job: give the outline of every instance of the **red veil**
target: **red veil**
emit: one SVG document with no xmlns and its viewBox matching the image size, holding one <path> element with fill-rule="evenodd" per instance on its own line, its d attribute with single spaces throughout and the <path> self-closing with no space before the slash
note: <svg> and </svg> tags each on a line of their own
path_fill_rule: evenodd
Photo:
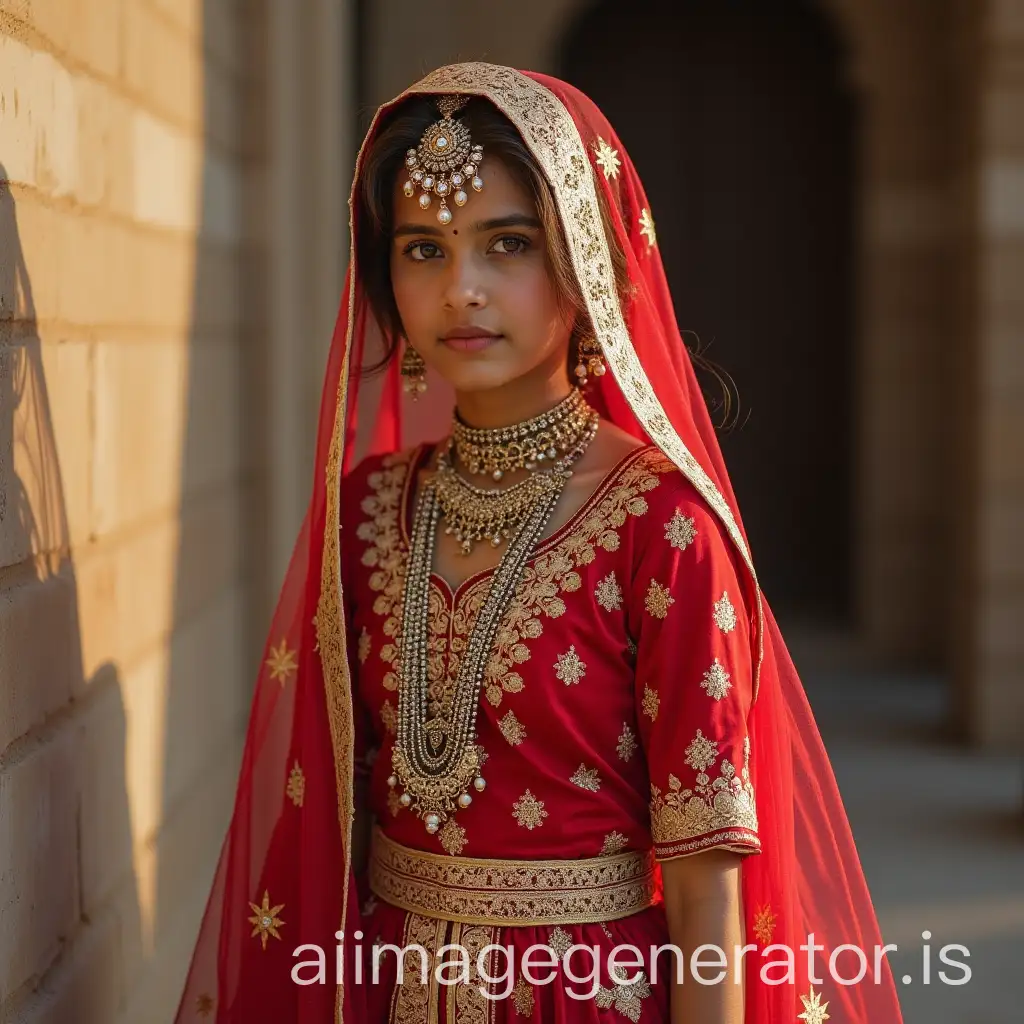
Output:
<svg viewBox="0 0 1024 1024">
<path fill-rule="evenodd" d="M 680 468 L 722 522 L 749 570 L 748 602 L 761 627 L 752 657 L 761 668 L 748 724 L 762 854 L 743 858 L 742 879 L 748 941 L 759 948 L 746 956 L 747 1024 L 893 1023 L 901 1020 L 891 974 L 882 958 L 879 932 L 837 786 L 797 674 L 770 610 L 762 601 L 739 513 L 714 430 L 678 328 L 657 245 L 654 222 L 638 176 L 614 131 L 593 103 L 572 86 L 548 77 L 479 62 L 440 68 L 379 111 L 366 139 L 372 139 L 381 117 L 410 93 L 461 93 L 486 97 L 515 124 L 552 186 L 581 291 L 611 371 L 596 384 L 591 400 L 604 415 L 639 438 L 650 439 Z M 360 452 L 393 450 L 416 439 L 403 432 L 402 394 L 396 360 L 370 393 L 357 371 L 379 338 L 363 292 L 354 249 L 324 384 L 312 498 L 276 611 L 252 708 L 236 801 L 177 1020 L 363 1023 L 365 1011 L 360 985 L 335 985 L 335 958 L 351 972 L 354 945 L 336 940 L 339 928 L 351 937 L 360 924 L 359 896 L 351 865 L 354 735 L 345 597 L 341 592 L 339 517 L 344 473 L 353 465 L 358 415 L 373 417 L 370 443 Z M 595 192 L 604 190 L 635 292 L 625 308 L 620 304 Z M 327 953 L 327 983 L 299 986 L 290 979 L 299 944 L 317 944 Z M 785 950 L 761 951 L 776 943 L 794 952 L 792 984 L 780 966 L 761 976 L 766 961 L 785 963 Z M 818 948 L 812 965 L 805 947 L 812 932 Z"/>
</svg>

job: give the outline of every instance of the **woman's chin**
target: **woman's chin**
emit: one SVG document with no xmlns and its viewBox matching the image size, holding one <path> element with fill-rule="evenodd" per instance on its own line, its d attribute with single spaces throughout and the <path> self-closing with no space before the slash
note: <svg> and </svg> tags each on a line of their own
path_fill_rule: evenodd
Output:
<svg viewBox="0 0 1024 1024">
<path fill-rule="evenodd" d="M 456 392 L 465 393 L 492 391 L 505 385 L 519 376 L 512 367 L 492 364 L 488 365 L 484 360 L 474 364 L 448 368 L 441 374 Z"/>
</svg>

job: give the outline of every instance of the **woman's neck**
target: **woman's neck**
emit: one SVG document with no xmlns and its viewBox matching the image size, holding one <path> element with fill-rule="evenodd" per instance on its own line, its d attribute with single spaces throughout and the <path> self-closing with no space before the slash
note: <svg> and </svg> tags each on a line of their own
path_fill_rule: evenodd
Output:
<svg viewBox="0 0 1024 1024">
<path fill-rule="evenodd" d="M 461 392 L 456 393 L 456 408 L 462 421 L 472 427 L 484 429 L 508 426 L 528 420 L 545 412 L 554 407 L 570 393 L 571 387 L 567 376 L 564 372 L 539 379 L 526 377 L 520 378 L 498 388 L 485 391 Z"/>
</svg>

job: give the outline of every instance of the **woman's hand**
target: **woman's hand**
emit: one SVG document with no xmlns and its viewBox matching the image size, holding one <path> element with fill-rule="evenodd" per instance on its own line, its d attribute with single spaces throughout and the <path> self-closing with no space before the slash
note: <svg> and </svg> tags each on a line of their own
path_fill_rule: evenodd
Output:
<svg viewBox="0 0 1024 1024">
<path fill-rule="evenodd" d="M 684 982 L 677 982 L 675 962 L 671 966 L 672 980 L 670 1021 L 675 1024 L 744 1024 L 744 998 L 742 964 L 736 965 L 736 951 L 745 941 L 742 907 L 740 854 L 717 849 L 661 862 L 665 905 L 670 941 L 681 950 Z M 700 984 L 690 971 L 690 957 L 696 948 L 711 944 L 717 949 L 703 951 L 697 959 L 707 965 L 696 972 L 705 979 L 712 979 L 725 972 L 721 980 L 714 984 Z"/>
</svg>

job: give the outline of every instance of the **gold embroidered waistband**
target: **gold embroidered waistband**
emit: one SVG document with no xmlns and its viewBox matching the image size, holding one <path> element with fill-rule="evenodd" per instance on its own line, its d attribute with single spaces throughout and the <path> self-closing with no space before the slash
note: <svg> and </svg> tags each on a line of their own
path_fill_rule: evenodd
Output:
<svg viewBox="0 0 1024 1024">
<path fill-rule="evenodd" d="M 397 907 L 426 916 L 471 924 L 524 925 L 594 923 L 622 918 L 650 906 L 654 895 L 654 853 L 633 851 L 579 860 L 508 860 L 455 857 L 416 850 L 397 844 L 375 827 L 371 842 L 368 883 L 375 895 Z"/>
</svg>

